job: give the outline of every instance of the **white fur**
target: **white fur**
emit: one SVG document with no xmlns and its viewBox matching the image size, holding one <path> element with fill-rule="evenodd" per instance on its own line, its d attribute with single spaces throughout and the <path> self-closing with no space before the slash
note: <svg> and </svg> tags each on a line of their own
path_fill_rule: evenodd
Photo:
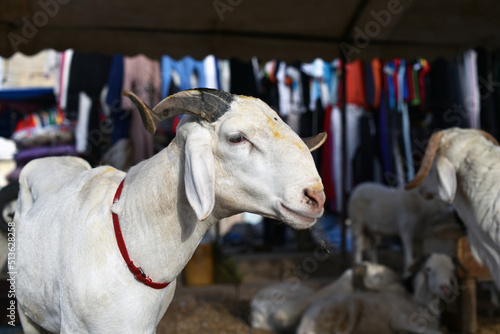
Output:
<svg viewBox="0 0 500 334">
<path fill-rule="evenodd" d="M 418 302 L 412 296 L 405 293 L 392 291 L 383 291 L 379 292 L 361 292 L 349 294 L 334 294 L 316 300 L 305 312 L 297 330 L 297 334 L 365 334 L 398 333 L 402 331 L 410 331 L 415 333 L 436 334 L 440 333 L 438 319 L 431 314 L 427 314 Z"/>
<path fill-rule="evenodd" d="M 417 190 L 406 191 L 402 188 L 392 188 L 377 183 L 367 182 L 357 186 L 351 194 L 348 205 L 348 212 L 355 241 L 354 260 L 358 264 L 362 259 L 362 253 L 369 243 L 370 247 L 371 261 L 377 262 L 376 248 L 381 235 L 393 236 L 400 236 L 404 252 L 404 265 L 406 270 L 414 259 L 413 250 L 414 238 L 418 235 L 440 214 L 447 212 L 446 203 L 439 200 L 427 201 L 420 196 Z"/>
<path fill-rule="evenodd" d="M 261 100 L 237 96 L 228 111 L 212 124 L 192 115 L 184 116 L 178 127 L 176 137 L 168 147 L 149 159 L 131 167 L 127 174 L 108 166 L 91 169 L 82 159 L 65 157 L 41 159 L 29 163 L 21 173 L 20 209 L 15 218 L 17 231 L 16 276 L 18 305 L 25 333 L 40 333 L 40 326 L 51 332 L 72 333 L 154 333 L 174 294 L 176 278 L 187 263 L 208 228 L 222 218 L 246 211 L 268 216 L 285 222 L 295 228 L 310 228 L 323 213 L 324 196 L 322 183 L 309 150 L 302 140 Z M 155 282 L 172 282 L 166 289 L 156 290 L 136 281 L 128 269 L 119 251 L 113 228 L 112 211 L 118 215 L 122 232 L 131 260 Z M 118 184 L 126 177 L 120 200 L 112 203 Z M 246 139 L 238 144 L 227 140 L 235 134 L 242 134 Z M 316 202 L 305 195 L 306 191 L 316 193 Z"/>
<path fill-rule="evenodd" d="M 433 166 L 425 180 L 419 185 L 420 191 L 425 197 L 436 197 L 451 203 L 467 227 L 467 234 L 475 260 L 486 264 L 498 289 L 500 286 L 500 147 L 495 145 L 475 130 L 453 128 L 444 131 L 440 143 L 440 148 L 435 157 Z"/>
<path fill-rule="evenodd" d="M 338 278 L 333 282 L 316 291 L 297 282 L 279 283 L 269 286 L 259 291 L 254 297 L 251 302 L 251 324 L 253 328 L 270 330 L 275 332 L 290 331 L 296 328 L 300 321 L 302 315 L 309 305 L 320 298 L 334 294 L 342 294 L 354 292 L 355 288 L 353 285 L 353 269 L 349 268 Z M 385 266 L 374 263 L 366 262 L 359 264 L 367 270 L 362 277 L 364 286 L 371 290 L 405 290 L 400 284 L 399 276 L 393 271 Z"/>
<path fill-rule="evenodd" d="M 414 291 L 413 295 L 408 294 L 398 282 L 394 280 L 390 269 L 380 266 L 380 268 L 372 267 L 372 274 L 366 276 L 371 277 L 371 281 L 379 283 L 367 287 L 369 291 L 358 292 L 350 291 L 335 291 L 331 289 L 314 300 L 304 312 L 297 331 L 298 334 L 347 333 L 355 334 L 382 333 L 390 333 L 400 331 L 408 331 L 422 333 L 439 333 L 440 301 L 451 302 L 455 300 L 459 294 L 455 266 L 451 258 L 446 254 L 433 253 L 420 265 L 411 281 L 412 287 Z M 382 274 L 377 278 L 376 272 Z"/>
</svg>

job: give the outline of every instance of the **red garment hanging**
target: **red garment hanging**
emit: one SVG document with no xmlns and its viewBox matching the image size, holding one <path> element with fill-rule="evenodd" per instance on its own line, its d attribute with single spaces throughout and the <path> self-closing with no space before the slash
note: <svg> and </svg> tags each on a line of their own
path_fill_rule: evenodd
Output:
<svg viewBox="0 0 500 334">
<path fill-rule="evenodd" d="M 373 75 L 374 85 L 374 110 L 378 110 L 380 104 L 380 100 L 382 91 L 383 83 L 383 75 L 382 71 L 383 65 L 382 61 L 378 58 L 374 58 L 371 63 Z"/>
<path fill-rule="evenodd" d="M 320 167 L 320 171 L 323 183 L 325 193 L 327 201 L 332 200 L 336 198 L 336 194 L 334 185 L 333 170 L 333 138 L 334 138 L 330 124 L 331 126 L 332 105 L 327 105 L 324 116 L 323 129 L 327 134 L 327 138 L 326 142 L 322 146 L 322 162 Z"/>
<path fill-rule="evenodd" d="M 366 109 L 368 108 L 368 104 L 366 100 L 365 86 L 364 77 L 364 70 L 363 63 L 360 58 L 350 63 L 346 64 L 346 99 L 347 103 L 356 104 L 354 105 L 360 106 Z"/>
</svg>

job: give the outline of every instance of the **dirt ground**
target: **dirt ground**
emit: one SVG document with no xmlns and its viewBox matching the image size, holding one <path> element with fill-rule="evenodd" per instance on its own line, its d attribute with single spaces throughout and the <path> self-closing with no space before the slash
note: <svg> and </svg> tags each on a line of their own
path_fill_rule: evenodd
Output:
<svg viewBox="0 0 500 334">
<path fill-rule="evenodd" d="M 234 288 L 215 286 L 211 287 L 190 288 L 184 287 L 179 288 L 170 306 L 158 327 L 157 334 L 190 334 L 194 333 L 207 334 L 274 334 L 265 330 L 253 330 L 249 324 L 249 316 L 250 312 L 249 305 L 251 298 L 261 287 L 257 286 Z M 480 327 L 477 334 L 500 334 L 500 316 L 497 314 L 493 316 L 479 315 L 478 319 Z M 456 332 L 448 331 L 448 334 L 455 334 Z"/>
<path fill-rule="evenodd" d="M 194 333 L 205 334 L 217 333 L 218 334 L 241 334 L 245 333 L 262 334 L 272 334 L 272 332 L 261 330 L 252 330 L 249 324 L 249 318 L 250 310 L 249 305 L 251 298 L 258 290 L 260 286 L 245 287 L 229 286 L 213 286 L 211 287 L 182 287 L 178 288 L 172 302 L 157 329 L 157 334 L 190 334 Z"/>
<path fill-rule="evenodd" d="M 252 297 L 263 285 L 240 286 L 240 287 L 225 285 L 216 285 L 203 287 L 179 287 L 169 308 L 157 328 L 157 334 L 274 334 L 273 332 L 262 330 L 253 330 L 249 324 L 249 304 Z M 500 334 L 500 315 L 488 316 L 483 314 L 478 317 L 480 327 L 477 334 Z M 0 334 L 22 334 L 20 326 L 14 328 L 0 327 Z M 449 330 L 447 334 L 456 334 Z"/>
</svg>

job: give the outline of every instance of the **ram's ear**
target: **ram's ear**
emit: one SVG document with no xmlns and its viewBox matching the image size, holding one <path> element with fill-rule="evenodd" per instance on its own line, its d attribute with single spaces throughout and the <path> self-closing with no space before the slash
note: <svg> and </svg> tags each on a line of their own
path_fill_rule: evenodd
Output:
<svg viewBox="0 0 500 334">
<path fill-rule="evenodd" d="M 195 131 L 190 131 L 186 138 L 185 147 L 185 169 L 184 173 L 185 187 L 187 198 L 191 206 L 195 212 L 199 220 L 203 220 L 207 218 L 213 210 L 215 199 L 214 187 L 215 185 L 215 167 L 214 158 L 211 145 L 211 138 L 207 130 L 201 127 Z"/>
<path fill-rule="evenodd" d="M 457 186 L 456 173 L 455 169 L 453 165 L 446 157 L 441 156 L 437 158 L 436 164 L 438 175 L 439 181 L 438 190 L 438 194 L 440 199 L 447 203 L 452 203 L 454 199 L 456 191 Z"/>
</svg>

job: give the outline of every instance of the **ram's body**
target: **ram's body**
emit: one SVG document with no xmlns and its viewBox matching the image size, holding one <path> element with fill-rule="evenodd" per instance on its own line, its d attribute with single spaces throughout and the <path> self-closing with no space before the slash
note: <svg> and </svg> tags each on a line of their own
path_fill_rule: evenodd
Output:
<svg viewBox="0 0 500 334">
<path fill-rule="evenodd" d="M 333 282 L 316 291 L 301 284 L 295 282 L 274 284 L 263 289 L 256 294 L 251 302 L 251 324 L 253 328 L 271 330 L 279 333 L 284 332 L 289 332 L 295 329 L 299 323 L 303 312 L 308 308 L 310 304 L 323 297 L 336 294 L 342 294 L 351 293 L 358 289 L 376 291 L 386 290 L 395 291 L 403 291 L 404 287 L 400 283 L 400 279 L 398 275 L 388 267 L 374 263 L 366 262 L 362 262 L 353 268 L 349 268 L 338 278 Z"/>
<path fill-rule="evenodd" d="M 500 287 L 500 149 L 497 142 L 489 134 L 472 129 L 463 129 L 453 128 L 435 133 L 431 138 L 423 160 L 422 165 L 414 180 L 407 185 L 408 189 L 418 187 L 422 195 L 427 198 L 437 198 L 452 204 L 454 208 L 466 226 L 472 252 L 475 258 L 487 266 L 498 288 Z"/>
<path fill-rule="evenodd" d="M 372 289 L 373 284 L 360 291 L 341 291 L 324 294 L 313 301 L 303 314 L 297 332 L 299 334 L 346 333 L 352 334 L 389 333 L 404 331 L 423 333 L 439 333 L 439 315 L 436 311 L 436 306 L 441 300 L 449 303 L 457 298 L 459 294 L 456 273 L 456 267 L 451 257 L 444 254 L 434 253 L 429 256 L 415 261 L 410 270 L 416 271 L 406 280 L 412 292 L 411 296 L 398 282 L 394 282 L 387 274 L 390 270 L 379 271 L 382 275 L 378 280 L 376 276 L 371 279 L 380 282 L 376 289 Z"/>
<path fill-rule="evenodd" d="M 348 213 L 355 242 L 354 260 L 358 264 L 362 259 L 362 252 L 369 244 L 371 253 L 371 260 L 377 262 L 376 249 L 380 236 L 400 236 L 404 251 L 405 269 L 411 264 L 414 258 L 413 251 L 414 239 L 439 215 L 447 212 L 446 203 L 439 200 L 428 201 L 422 198 L 416 190 L 406 191 L 402 188 L 392 188 L 376 183 L 369 182 L 358 185 L 353 191 L 348 202 Z"/>
<path fill-rule="evenodd" d="M 171 111 L 192 113 L 183 118 L 177 129 L 177 136 L 166 149 L 133 167 L 126 173 L 107 166 L 91 169 L 83 160 L 68 157 L 40 159 L 29 163 L 21 174 L 20 209 L 17 214 L 16 294 L 24 333 L 40 333 L 40 327 L 52 332 L 71 333 L 154 333 L 174 294 L 176 278 L 187 263 L 207 229 L 221 218 L 244 211 L 253 212 L 279 219 L 296 228 L 309 228 L 323 212 L 324 195 L 321 182 L 308 147 L 266 104 L 258 100 L 211 90 L 195 90 L 179 93 L 165 100 L 152 110 L 136 101 L 149 131 L 153 133 L 156 125 Z M 136 280 L 120 253 L 113 225 L 112 213 L 116 214 L 130 258 L 137 267 L 141 267 L 154 283 L 171 283 L 165 289 L 154 289 Z M 122 180 L 124 185 L 119 199 L 114 203 L 115 194 Z"/>
<path fill-rule="evenodd" d="M 413 333 L 434 334 L 440 334 L 438 318 L 426 310 L 410 295 L 406 293 L 390 291 L 382 291 L 380 292 L 362 292 L 350 294 L 339 294 L 327 296 L 317 300 L 306 311 L 297 330 L 297 334 L 386 334 L 404 332 L 408 331 Z"/>
</svg>

